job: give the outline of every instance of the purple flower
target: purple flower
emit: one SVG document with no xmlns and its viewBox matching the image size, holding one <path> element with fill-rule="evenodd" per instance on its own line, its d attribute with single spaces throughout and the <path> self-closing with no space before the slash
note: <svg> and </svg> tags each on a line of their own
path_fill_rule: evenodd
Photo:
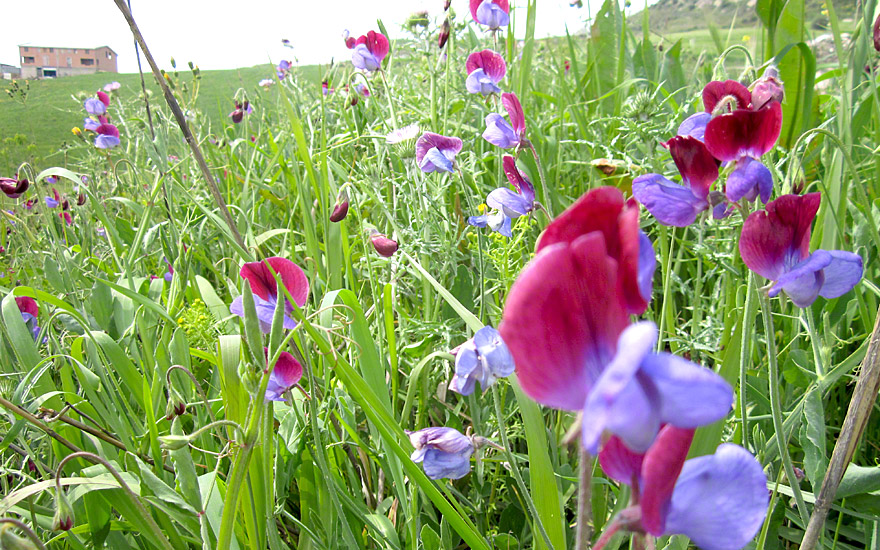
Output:
<svg viewBox="0 0 880 550">
<path fill-rule="evenodd" d="M 27 178 L 23 178 L 19 179 L 15 178 L 0 178 L 0 189 L 8 198 L 15 199 L 19 197 L 26 192 L 29 187 L 29 182 Z"/>
<path fill-rule="evenodd" d="M 166 262 L 167 264 L 167 269 L 164 275 L 164 280 L 169 283 L 173 281 L 174 270 L 171 264 Z"/>
<path fill-rule="evenodd" d="M 52 188 L 53 196 L 45 196 L 45 202 L 48 208 L 54 208 L 58 207 L 61 203 L 61 198 L 56 188 Z"/>
<path fill-rule="evenodd" d="M 358 69 L 369 71 L 375 71 L 380 69 L 382 61 L 388 54 L 390 50 L 390 44 L 387 38 L 383 34 L 373 31 L 369 31 L 367 35 L 363 35 L 356 40 L 352 50 L 352 63 Z"/>
<path fill-rule="evenodd" d="M 266 401 L 286 401 L 283 395 L 296 385 L 303 375 L 303 369 L 300 363 L 288 352 L 282 351 L 279 356 L 271 373 L 265 394 Z M 268 348 L 264 348 L 264 354 L 268 363 L 269 358 L 268 353 Z"/>
<path fill-rule="evenodd" d="M 84 107 L 89 114 L 97 116 L 103 115 L 106 113 L 107 107 L 100 99 L 96 98 L 88 98 L 84 103 Z"/>
<path fill-rule="evenodd" d="M 22 297 L 15 297 L 15 301 L 22 315 L 22 319 L 30 330 L 35 341 L 38 339 L 40 328 L 37 324 L 37 317 L 39 313 L 39 309 L 37 303 L 33 298 L 21 296 Z"/>
<path fill-rule="evenodd" d="M 429 427 L 409 434 L 410 441 L 415 449 L 411 456 L 413 462 L 422 463 L 426 475 L 431 479 L 447 478 L 452 479 L 459 479 L 470 473 L 470 458 L 474 451 L 474 445 L 471 439 L 453 428 L 441 427 Z"/>
<path fill-rule="evenodd" d="M 279 80 L 284 80 L 289 72 L 292 64 L 289 60 L 283 60 L 279 62 L 276 68 L 276 73 Z"/>
<path fill-rule="evenodd" d="M 245 100 L 243 103 L 237 102 L 235 104 L 235 110 L 229 114 L 232 120 L 235 124 L 241 123 L 245 114 L 250 114 L 253 112 L 253 108 L 249 101 Z"/>
<path fill-rule="evenodd" d="M 719 446 L 714 454 L 686 460 L 694 431 L 667 426 L 660 431 L 654 445 L 643 455 L 629 451 L 614 438 L 608 441 L 599 456 L 600 464 L 607 475 L 623 483 L 633 486 L 635 505 L 622 511 L 611 523 L 595 546 L 600 550 L 614 533 L 621 529 L 649 534 L 657 537 L 678 534 L 687 536 L 699 547 L 705 550 L 740 550 L 757 534 L 765 519 L 769 497 L 766 478 L 761 465 L 748 451 L 736 445 L 727 443 Z"/>
<path fill-rule="evenodd" d="M 509 181 L 515 188 L 516 193 L 505 187 L 497 188 L 488 195 L 486 202 L 493 212 L 479 216 L 468 217 L 468 223 L 473 226 L 480 227 L 489 227 L 507 237 L 511 237 L 511 220 L 529 213 L 535 209 L 535 192 L 532 183 L 518 170 L 514 157 L 507 155 L 503 159 L 503 167 Z"/>
<path fill-rule="evenodd" d="M 297 322 L 289 316 L 293 311 L 293 305 L 283 296 L 279 297 L 275 279 L 272 271 L 279 274 L 283 285 L 300 308 L 307 302 L 309 291 L 309 284 L 308 279 L 301 268 L 289 260 L 279 257 L 271 257 L 261 262 L 250 262 L 243 265 L 240 271 L 240 276 L 249 281 L 255 300 L 257 315 L 260 321 L 261 328 L 264 333 L 269 333 L 274 315 L 274 310 L 279 299 L 285 299 L 285 313 L 282 326 L 287 329 L 292 329 L 297 326 Z M 230 312 L 244 318 L 242 297 L 237 297 L 230 306 Z"/>
<path fill-rule="evenodd" d="M 762 202 L 766 203 L 770 197 L 773 181 L 769 169 L 756 160 L 773 148 L 780 134 L 782 123 L 782 111 L 779 103 L 771 102 L 769 106 L 756 111 L 745 109 L 738 109 L 729 114 L 724 114 L 714 117 L 707 123 L 705 131 L 705 144 L 710 153 L 719 160 L 725 162 L 735 161 L 736 167 L 728 177 L 725 191 L 728 199 L 734 203 L 742 198 L 753 201 L 760 195 Z"/>
<path fill-rule="evenodd" d="M 456 355 L 455 368 L 455 373 L 448 388 L 463 395 L 470 395 L 474 390 L 476 381 L 480 382 L 481 387 L 485 392 L 497 379 L 509 376 L 515 371 L 513 358 L 497 330 L 491 327 L 486 326 L 477 331 L 474 337 L 460 346 Z"/>
<path fill-rule="evenodd" d="M 453 172 L 455 156 L 462 148 L 462 140 L 456 137 L 449 137 L 430 132 L 424 132 L 416 143 L 416 160 L 418 165 L 423 172 Z"/>
<path fill-rule="evenodd" d="M 373 229 L 370 239 L 375 250 L 383 257 L 392 257 L 399 247 L 399 244 L 394 240 L 389 238 L 383 234 L 377 232 Z"/>
<path fill-rule="evenodd" d="M 785 195 L 766 205 L 766 210 L 753 212 L 744 223 L 739 248 L 743 261 L 752 271 L 775 283 L 768 292 L 771 297 L 776 296 L 783 290 L 797 307 L 808 307 L 819 295 L 828 299 L 836 298 L 850 291 L 863 276 L 863 260 L 858 254 L 836 250 L 818 250 L 809 254 L 810 227 L 819 207 L 821 198 L 819 193 L 811 193 L 803 196 Z"/>
<path fill-rule="evenodd" d="M 695 137 L 678 135 L 664 144 L 669 150 L 682 178 L 683 185 L 676 184 L 659 174 L 649 174 L 637 177 L 632 184 L 633 196 L 664 225 L 684 227 L 693 223 L 698 215 L 709 207 L 708 199 L 710 186 L 718 177 L 719 164 L 700 140 Z"/>
<path fill-rule="evenodd" d="M 470 0 L 470 9 L 473 19 L 481 24 L 485 25 L 494 30 L 509 25 L 509 5 L 508 0 Z"/>
<path fill-rule="evenodd" d="M 120 144 L 119 132 L 116 126 L 108 123 L 103 123 L 96 130 L 97 136 L 95 140 L 95 147 L 103 149 L 107 149 L 115 147 Z"/>
<path fill-rule="evenodd" d="M 466 71 L 468 75 L 466 82 L 466 88 L 468 92 L 474 94 L 479 93 L 485 96 L 494 93 L 501 93 L 498 83 L 506 76 L 506 65 L 502 56 L 488 49 L 482 51 L 470 54 L 466 63 Z"/>
<path fill-rule="evenodd" d="M 502 103 L 512 121 L 508 123 L 499 113 L 490 113 L 485 120 L 487 128 L 482 135 L 489 143 L 505 149 L 518 147 L 523 141 L 525 134 L 525 121 L 522 107 L 516 95 L 512 93 L 503 93 L 502 98 Z"/>
<path fill-rule="evenodd" d="M 85 117 L 83 123 L 85 131 L 91 131 L 96 132 L 99 127 L 100 127 L 101 123 L 90 117 Z"/>
</svg>

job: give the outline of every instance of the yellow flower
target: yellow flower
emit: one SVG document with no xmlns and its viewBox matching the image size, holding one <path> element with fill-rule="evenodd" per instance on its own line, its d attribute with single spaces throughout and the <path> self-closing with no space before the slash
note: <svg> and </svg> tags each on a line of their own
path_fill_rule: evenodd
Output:
<svg viewBox="0 0 880 550">
<path fill-rule="evenodd" d="M 751 36 L 749 35 L 744 35 L 742 39 L 743 42 L 748 43 L 751 41 Z"/>
<path fill-rule="evenodd" d="M 480 213 L 481 214 L 485 213 L 488 208 L 486 204 L 484 203 L 479 205 L 478 206 L 478 210 Z"/>
<path fill-rule="evenodd" d="M 77 136 L 80 136 L 82 133 L 81 129 L 77 127 L 73 127 L 71 130 L 72 133 Z"/>
</svg>

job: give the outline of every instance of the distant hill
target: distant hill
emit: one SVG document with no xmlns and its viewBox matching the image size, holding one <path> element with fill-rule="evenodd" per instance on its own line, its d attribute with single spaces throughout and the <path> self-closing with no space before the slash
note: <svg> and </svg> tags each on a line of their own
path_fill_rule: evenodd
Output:
<svg viewBox="0 0 880 550">
<path fill-rule="evenodd" d="M 708 21 L 721 28 L 725 28 L 733 24 L 738 27 L 746 27 L 756 25 L 758 20 L 755 10 L 755 0 L 661 0 L 649 7 L 650 28 L 662 34 L 687 32 L 706 28 Z M 824 13 L 824 0 L 806 0 L 806 12 L 809 18 L 808 25 L 814 29 L 823 29 L 828 27 L 828 19 Z M 836 0 L 833 4 L 838 18 L 843 19 L 852 18 L 855 11 L 856 0 Z M 635 27 L 640 26 L 642 17 L 641 12 L 628 18 Z"/>
</svg>

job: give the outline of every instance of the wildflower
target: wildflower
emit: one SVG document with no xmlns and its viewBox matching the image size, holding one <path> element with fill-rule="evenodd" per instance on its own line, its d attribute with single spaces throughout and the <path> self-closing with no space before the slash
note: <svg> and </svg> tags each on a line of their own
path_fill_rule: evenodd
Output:
<svg viewBox="0 0 880 550">
<path fill-rule="evenodd" d="M 714 117 L 708 123 L 705 130 L 705 144 L 710 153 L 716 158 L 725 162 L 734 161 L 737 165 L 727 178 L 725 193 L 728 199 L 734 202 L 744 198 L 752 202 L 759 195 L 765 204 L 770 198 L 773 182 L 770 170 L 757 159 L 773 148 L 780 134 L 782 122 L 782 110 L 778 102 L 772 101 L 768 106 L 756 111 L 745 109 L 738 109 L 729 114 L 724 114 Z"/>
<path fill-rule="evenodd" d="M 292 64 L 289 60 L 283 60 L 279 62 L 276 68 L 276 73 L 279 80 L 284 80 L 288 74 Z"/>
<path fill-rule="evenodd" d="M 880 15 L 879 13 L 873 25 L 873 44 L 876 51 L 880 52 Z"/>
<path fill-rule="evenodd" d="M 415 449 L 411 456 L 413 462 L 422 463 L 426 475 L 431 479 L 447 478 L 452 479 L 459 479 L 470 473 L 470 458 L 476 449 L 471 439 L 453 428 L 443 427 L 429 427 L 409 434 L 410 441 Z"/>
<path fill-rule="evenodd" d="M 695 137 L 700 141 L 704 141 L 706 126 L 713 116 L 724 113 L 729 113 L 737 109 L 748 109 L 751 103 L 751 95 L 748 89 L 737 81 L 728 80 L 726 81 L 712 81 L 705 86 L 702 92 L 702 96 L 704 107 L 704 112 L 697 113 L 687 118 L 680 126 L 678 130 L 678 135 Z"/>
<path fill-rule="evenodd" d="M 52 188 L 53 196 L 46 196 L 45 199 L 46 206 L 50 208 L 54 208 L 58 207 L 61 203 L 61 198 L 56 188 Z"/>
<path fill-rule="evenodd" d="M 350 36 L 349 30 L 345 29 L 343 32 L 342 36 L 345 44 L 348 49 L 353 49 L 357 43 L 356 39 Z"/>
<path fill-rule="evenodd" d="M 251 114 L 253 111 L 253 107 L 247 99 L 243 103 L 237 102 L 235 104 L 235 110 L 228 115 L 232 118 L 233 123 L 237 124 L 241 122 L 245 114 Z"/>
<path fill-rule="evenodd" d="M 709 187 L 719 176 L 719 164 L 700 140 L 691 136 L 676 136 L 663 144 L 669 150 L 682 178 L 682 185 L 676 184 L 659 174 L 647 174 L 634 179 L 632 185 L 633 196 L 662 224 L 683 227 L 690 225 L 695 221 L 697 215 L 708 208 Z"/>
<path fill-rule="evenodd" d="M 374 230 L 373 231 L 370 238 L 375 250 L 383 257 L 391 257 L 397 250 L 399 246 L 397 242 Z"/>
<path fill-rule="evenodd" d="M 107 149 L 115 147 L 120 144 L 119 132 L 116 126 L 108 123 L 103 123 L 95 130 L 97 134 L 95 141 L 95 147 L 103 149 Z"/>
<path fill-rule="evenodd" d="M 273 85 L 275 84 L 275 80 L 267 78 L 262 80 L 257 84 L 265 89 L 268 89 Z"/>
<path fill-rule="evenodd" d="M 354 85 L 354 89 L 356 93 L 361 95 L 365 97 L 370 97 L 371 93 L 368 87 L 364 84 L 359 82 Z"/>
<path fill-rule="evenodd" d="M 517 148 L 525 138 L 525 121 L 522 107 L 516 95 L 512 93 L 503 93 L 502 98 L 502 104 L 506 110 L 511 121 L 509 124 L 499 113 L 488 114 L 485 120 L 487 127 L 482 136 L 487 142 L 502 148 Z"/>
<path fill-rule="evenodd" d="M 479 23 L 487 26 L 493 30 L 509 25 L 509 5 L 508 0 L 470 0 L 470 9 L 473 19 Z"/>
<path fill-rule="evenodd" d="M 369 71 L 375 71 L 381 68 L 381 64 L 384 58 L 388 55 L 390 47 L 389 40 L 382 34 L 370 30 L 367 34 L 360 37 L 355 41 L 355 45 L 352 49 L 352 63 L 358 69 Z"/>
<path fill-rule="evenodd" d="M 89 114 L 97 116 L 106 114 L 107 108 L 109 105 L 109 96 L 103 92 L 98 92 L 98 97 L 87 98 L 84 102 L 84 107 Z"/>
<path fill-rule="evenodd" d="M 466 69 L 468 76 L 466 80 L 466 88 L 468 92 L 474 94 L 479 93 L 486 96 L 492 93 L 500 93 L 501 89 L 497 84 L 503 79 L 506 73 L 506 65 L 502 56 L 491 50 L 485 50 L 470 54 L 466 63 Z"/>
<path fill-rule="evenodd" d="M 265 395 L 265 399 L 269 401 L 286 401 L 283 395 L 296 386 L 303 374 L 303 367 L 289 352 L 282 351 L 272 370 L 266 390 Z M 267 363 L 269 359 L 268 352 L 268 348 L 263 348 Z"/>
<path fill-rule="evenodd" d="M 737 550 L 743 548 L 757 533 L 764 521 L 769 499 L 765 475 L 760 463 L 747 451 L 738 445 L 726 443 L 719 446 L 714 454 L 685 460 L 693 437 L 693 430 L 666 426 L 660 432 L 653 446 L 643 455 L 629 451 L 614 437 L 608 441 L 599 456 L 600 464 L 607 475 L 632 487 L 634 504 L 620 513 L 610 524 L 595 546 L 601 550 L 614 534 L 621 530 L 645 533 L 656 537 L 679 534 L 689 537 L 695 545 L 705 550 Z"/>
<path fill-rule="evenodd" d="M 449 18 L 446 18 L 442 24 L 440 32 L 438 36 L 438 45 L 441 50 L 445 47 L 450 35 L 450 25 Z"/>
<path fill-rule="evenodd" d="M 327 96 L 332 94 L 335 90 L 329 87 L 329 84 L 327 80 L 323 80 L 325 81 L 322 81 L 322 92 L 324 96 Z"/>
<path fill-rule="evenodd" d="M 240 276 L 249 282 L 253 293 L 258 317 L 260 321 L 261 328 L 265 334 L 270 331 L 276 305 L 279 299 L 285 299 L 284 309 L 283 328 L 292 329 L 297 326 L 297 322 L 290 317 L 294 309 L 290 301 L 286 299 L 285 295 L 279 296 L 273 271 L 279 275 L 283 286 L 299 307 L 303 307 L 307 301 L 309 292 L 309 281 L 301 268 L 289 260 L 279 257 L 271 257 L 261 262 L 250 262 L 243 265 L 240 271 Z M 237 297 L 230 306 L 230 312 L 244 318 L 242 297 Z"/>
<path fill-rule="evenodd" d="M 39 312 L 39 308 L 35 300 L 30 297 L 19 296 L 14 298 L 22 316 L 22 320 L 29 329 L 35 341 L 38 339 L 40 328 L 37 324 L 37 319 Z"/>
<path fill-rule="evenodd" d="M 285 47 L 293 48 L 289 39 L 283 38 L 282 40 L 281 38 L 282 45 Z"/>
<path fill-rule="evenodd" d="M 96 132 L 102 123 L 106 123 L 107 119 L 103 115 L 97 120 L 91 117 L 86 117 L 83 122 L 84 130 L 89 131 Z"/>
<path fill-rule="evenodd" d="M 103 87 L 104 92 L 105 92 L 109 93 L 117 90 L 121 88 L 121 84 L 116 81 L 114 81 L 107 84 Z"/>
<path fill-rule="evenodd" d="M 744 223 L 739 248 L 743 261 L 751 270 L 774 283 L 769 292 L 771 298 L 783 290 L 797 307 L 808 307 L 819 295 L 831 300 L 849 292 L 863 276 L 863 260 L 858 254 L 836 250 L 817 250 L 809 254 L 810 229 L 819 207 L 821 198 L 819 193 L 811 193 L 803 196 L 785 195 L 766 205 L 766 210 L 753 212 Z"/>
<path fill-rule="evenodd" d="M 402 128 L 394 130 L 386 136 L 386 144 L 396 144 L 413 139 L 419 134 L 420 129 L 417 123 L 414 123 Z"/>
<path fill-rule="evenodd" d="M 172 265 L 166 261 L 167 267 L 167 269 L 163 277 L 166 282 L 172 282 L 174 274 L 174 270 Z"/>
<path fill-rule="evenodd" d="M 564 62 L 564 73 L 566 77 L 568 76 L 570 71 L 571 65 L 570 61 L 566 59 Z"/>
<path fill-rule="evenodd" d="M 23 194 L 26 192 L 29 187 L 29 182 L 27 178 L 4 178 L 0 177 L 0 189 L 8 198 L 13 199 L 19 198 Z"/>
<path fill-rule="evenodd" d="M 474 390 L 476 381 L 480 382 L 481 388 L 485 391 L 498 379 L 512 375 L 515 369 L 513 359 L 499 332 L 492 327 L 486 326 L 477 331 L 473 338 L 461 345 L 456 353 L 455 368 L 455 373 L 449 385 L 450 389 L 464 395 L 470 395 Z"/>
<path fill-rule="evenodd" d="M 453 172 L 455 156 L 462 148 L 462 139 L 455 137 L 449 137 L 430 132 L 424 132 L 416 143 L 416 161 L 420 169 L 424 172 Z"/>
<path fill-rule="evenodd" d="M 347 194 L 343 189 L 339 194 L 329 218 L 331 222 L 337 223 L 343 220 L 347 215 L 349 208 L 349 199 Z"/>
<path fill-rule="evenodd" d="M 514 157 L 507 155 L 503 159 L 503 165 L 505 173 L 511 185 L 515 187 L 516 193 L 505 187 L 497 188 L 488 195 L 486 204 L 494 210 L 492 213 L 469 217 L 468 224 L 478 227 L 489 227 L 507 237 L 511 237 L 511 227 L 512 219 L 528 214 L 535 209 L 535 191 L 531 182 L 517 169 Z"/>
<path fill-rule="evenodd" d="M 82 131 L 81 129 L 77 127 L 73 127 L 72 129 L 71 127 L 71 132 L 76 136 L 78 137 L 82 135 Z M 92 119 L 88 118 L 84 120 L 90 120 Z"/>
<path fill-rule="evenodd" d="M 784 88 L 783 84 L 779 79 L 778 69 L 774 66 L 770 66 L 765 71 L 763 76 L 753 83 L 751 91 L 751 104 L 752 110 L 757 110 L 769 104 L 771 101 L 782 102 L 784 98 Z"/>
</svg>

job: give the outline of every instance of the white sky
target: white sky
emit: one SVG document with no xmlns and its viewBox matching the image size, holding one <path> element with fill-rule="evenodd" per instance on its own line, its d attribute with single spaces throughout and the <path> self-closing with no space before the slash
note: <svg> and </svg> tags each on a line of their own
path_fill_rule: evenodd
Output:
<svg viewBox="0 0 880 550">
<path fill-rule="evenodd" d="M 427 9 L 432 17 L 440 19 L 444 0 L 131 0 L 134 16 L 157 62 L 167 69 L 172 55 L 180 68 L 191 60 L 205 70 L 245 67 L 295 56 L 301 64 L 325 63 L 335 56 L 337 60 L 347 60 L 350 56 L 340 37 L 344 29 L 349 29 L 355 37 L 377 28 L 376 20 L 381 18 L 392 37 L 401 36 L 400 26 L 411 12 Z M 0 39 L 0 62 L 19 66 L 18 44 L 86 48 L 108 45 L 119 54 L 119 72 L 137 72 L 131 32 L 112 0 L 31 0 L 24 2 L 3 0 Z M 571 8 L 568 0 L 539 0 L 536 33 L 539 37 L 565 34 L 566 23 L 572 32 L 580 30 L 587 15 L 587 0 L 583 9 Z M 459 19 L 470 18 L 467 0 L 452 0 Z M 282 37 L 291 40 L 294 50 L 280 46 Z M 525 9 L 519 9 L 518 27 L 525 23 Z M 601 0 L 591 0 L 593 14 L 601 6 Z M 511 0 L 511 5 L 526 5 L 526 0 Z"/>
</svg>

